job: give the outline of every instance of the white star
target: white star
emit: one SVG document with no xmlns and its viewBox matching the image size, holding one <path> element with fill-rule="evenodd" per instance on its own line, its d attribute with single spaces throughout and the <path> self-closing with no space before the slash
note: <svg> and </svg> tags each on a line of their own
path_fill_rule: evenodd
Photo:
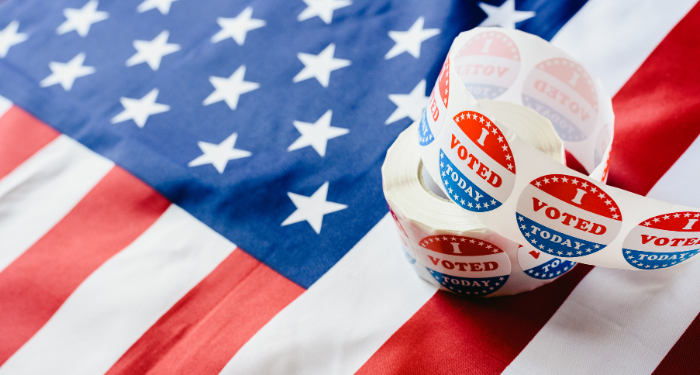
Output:
<svg viewBox="0 0 700 375">
<path fill-rule="evenodd" d="M 317 16 L 323 20 L 326 24 L 330 24 L 332 20 L 334 10 L 349 6 L 353 3 L 348 0 L 303 0 L 307 6 L 297 18 L 300 22 Z"/>
<path fill-rule="evenodd" d="M 179 51 L 181 47 L 179 44 L 171 44 L 167 43 L 169 36 L 169 30 L 164 30 L 151 41 L 137 40 L 133 40 L 133 45 L 137 52 L 126 61 L 126 66 L 130 67 L 139 64 L 146 62 L 153 71 L 158 71 L 162 58 L 166 55 Z"/>
<path fill-rule="evenodd" d="M 135 99 L 123 97 L 119 99 L 124 108 L 124 110 L 115 116 L 111 121 L 114 124 L 130 120 L 132 120 L 136 123 L 138 127 L 143 128 L 147 121 L 149 116 L 160 113 L 166 112 L 170 110 L 170 106 L 164 104 L 156 103 L 156 99 L 159 93 L 159 89 L 155 88 L 140 99 Z"/>
<path fill-rule="evenodd" d="M 526 20 L 535 16 L 535 12 L 531 11 L 519 11 L 515 10 L 515 0 L 506 0 L 500 7 L 487 4 L 481 2 L 477 5 L 487 14 L 487 18 L 478 26 L 484 27 L 489 26 L 499 26 L 508 29 L 515 29 L 515 24 L 522 21 Z"/>
<path fill-rule="evenodd" d="M 406 52 L 410 53 L 414 58 L 419 58 L 420 54 L 420 50 L 422 42 L 440 33 L 440 29 L 423 29 L 424 23 L 424 17 L 420 16 L 417 20 L 409 29 L 410 30 L 404 32 L 400 31 L 389 31 L 388 36 L 397 43 L 391 48 L 385 56 L 387 60 Z"/>
<path fill-rule="evenodd" d="M 90 0 L 81 9 L 68 8 L 64 9 L 63 13 L 66 19 L 56 30 L 57 34 L 61 35 L 75 30 L 81 37 L 86 37 L 92 24 L 98 22 L 105 20 L 109 17 L 109 13 L 102 11 L 97 11 L 98 1 L 96 0 Z"/>
<path fill-rule="evenodd" d="M 60 83 L 64 90 L 70 91 L 74 82 L 77 78 L 95 73 L 95 68 L 90 66 L 83 66 L 86 55 L 82 52 L 66 63 L 54 62 L 53 61 L 49 62 L 49 67 L 53 74 L 51 74 L 40 82 L 40 87 L 47 87 Z"/>
<path fill-rule="evenodd" d="M 296 207 L 296 210 L 287 218 L 282 222 L 281 226 L 285 226 L 303 221 L 307 221 L 318 235 L 320 233 L 324 214 L 325 215 L 348 208 L 346 205 L 326 201 L 329 183 L 325 182 L 312 196 L 308 197 L 289 192 L 288 195 Z"/>
<path fill-rule="evenodd" d="M 409 94 L 390 94 L 388 97 L 397 107 L 385 122 L 385 124 L 389 124 L 404 118 L 408 116 L 411 120 L 416 121 L 420 119 L 422 113 L 428 102 L 428 96 L 425 95 L 426 83 L 425 79 L 419 82 Z"/>
<path fill-rule="evenodd" d="M 7 54 L 10 48 L 11 47 L 24 41 L 28 39 L 28 34 L 24 33 L 17 33 L 19 26 L 19 22 L 15 20 L 8 24 L 0 33 L 0 58 L 4 58 Z"/>
<path fill-rule="evenodd" d="M 288 151 L 296 150 L 308 146 L 312 146 L 321 157 L 325 156 L 328 140 L 347 134 L 350 130 L 343 128 L 333 127 L 329 124 L 331 123 L 332 111 L 328 110 L 313 124 L 294 120 L 293 124 L 301 134 L 299 138 L 295 140 L 293 144 L 289 146 Z"/>
<path fill-rule="evenodd" d="M 331 72 L 338 69 L 349 66 L 351 62 L 350 60 L 338 59 L 334 58 L 335 44 L 331 43 L 322 51 L 317 55 L 302 53 L 298 53 L 298 57 L 305 66 L 293 79 L 295 83 L 312 78 L 316 78 L 323 87 L 328 87 Z"/>
<path fill-rule="evenodd" d="M 213 44 L 231 37 L 238 45 L 243 45 L 248 31 L 263 27 L 267 23 L 263 20 L 252 18 L 253 7 L 246 7 L 239 15 L 234 18 L 225 18 L 221 17 L 217 18 L 217 22 L 222 29 L 212 37 L 211 41 Z"/>
<path fill-rule="evenodd" d="M 168 14 L 171 6 L 173 2 L 178 0 L 144 0 L 137 8 L 138 13 L 142 13 L 152 9 L 157 9 L 164 15 Z"/>
<path fill-rule="evenodd" d="M 202 141 L 197 143 L 203 154 L 191 161 L 187 166 L 192 167 L 208 164 L 212 164 L 219 173 L 223 173 L 229 160 L 233 160 L 251 156 L 252 152 L 247 151 L 234 148 L 237 138 L 237 133 L 234 133 L 219 144 L 214 144 Z"/>
<path fill-rule="evenodd" d="M 259 88 L 259 83 L 244 81 L 244 77 L 246 69 L 245 65 L 241 65 L 229 78 L 211 76 L 209 79 L 211 84 L 216 88 L 202 103 L 206 106 L 224 100 L 231 110 L 236 110 L 240 95 L 254 90 Z"/>
</svg>

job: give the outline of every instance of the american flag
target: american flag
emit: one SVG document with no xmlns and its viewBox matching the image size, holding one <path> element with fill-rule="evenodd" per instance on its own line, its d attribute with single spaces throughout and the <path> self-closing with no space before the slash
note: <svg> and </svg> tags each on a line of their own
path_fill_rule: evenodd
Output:
<svg viewBox="0 0 700 375">
<path fill-rule="evenodd" d="M 419 117 L 454 36 L 477 25 L 518 28 L 546 39 L 578 58 L 612 94 L 617 123 L 608 183 L 642 195 L 698 207 L 700 114 L 700 6 L 688 0 L 461 1 L 457 2 L 332 0 L 246 1 L 144 0 L 10 0 L 0 8 L 0 354 L 0 374 L 344 374 L 357 373 L 592 374 L 697 373 L 700 369 L 700 292 L 700 262 L 648 274 L 580 266 L 552 284 L 519 296 L 470 301 L 445 294 L 417 278 L 406 264 L 382 192 L 380 169 L 387 149 L 399 133 Z"/>
</svg>

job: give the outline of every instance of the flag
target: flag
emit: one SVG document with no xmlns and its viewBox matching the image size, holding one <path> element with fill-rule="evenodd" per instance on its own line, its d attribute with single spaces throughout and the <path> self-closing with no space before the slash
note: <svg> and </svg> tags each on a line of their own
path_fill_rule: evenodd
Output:
<svg viewBox="0 0 700 375">
<path fill-rule="evenodd" d="M 608 183 L 636 193 L 685 205 L 700 206 L 696 191 L 700 145 L 696 144 L 700 74 L 693 63 L 700 54 L 700 8 L 692 1 L 521 1 L 509 0 L 446 2 L 333 0 L 266 1 L 108 0 L 8 1 L 0 8 L 0 337 L 0 374 L 216 374 L 477 373 L 481 374 L 696 373 L 700 366 L 696 352 L 700 337 L 699 267 L 694 263 L 651 274 L 580 266 L 554 283 L 522 295 L 488 300 L 461 299 L 441 292 L 417 278 L 403 258 L 382 192 L 380 170 L 386 151 L 398 134 L 419 117 L 453 38 L 476 25 L 515 28 L 543 37 L 577 58 L 600 79 L 613 98 L 617 124 Z"/>
</svg>

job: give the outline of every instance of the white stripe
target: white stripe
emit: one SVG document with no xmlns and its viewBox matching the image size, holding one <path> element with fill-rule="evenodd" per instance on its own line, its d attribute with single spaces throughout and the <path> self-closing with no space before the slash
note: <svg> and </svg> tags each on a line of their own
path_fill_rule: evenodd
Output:
<svg viewBox="0 0 700 375">
<path fill-rule="evenodd" d="M 690 146 L 653 187 L 647 195 L 649 197 L 658 199 L 677 204 L 700 208 L 700 195 L 698 191 L 698 186 L 700 186 L 700 168 L 698 168 L 698 161 L 700 161 L 700 138 L 696 138 Z"/>
<path fill-rule="evenodd" d="M 600 79 L 610 95 L 615 95 L 677 23 L 682 19 L 695 4 L 696 0 L 590 0 L 572 17 L 552 39 L 552 43 L 570 54 L 583 63 L 587 70 Z"/>
<path fill-rule="evenodd" d="M 0 181 L 0 272 L 4 269 L 61 220 L 111 169 L 114 163 L 96 154 L 77 142 L 62 134 L 36 153 Z"/>
<path fill-rule="evenodd" d="M 351 374 L 357 371 L 385 341 L 434 295 L 436 288 L 419 279 L 402 254 L 392 218 L 388 213 L 351 251 L 304 293 L 277 315 L 243 346 L 222 371 L 223 374 Z"/>
<path fill-rule="evenodd" d="M 596 267 L 580 283 L 555 314 L 503 373 L 507 375 L 576 374 L 651 374 L 700 311 L 700 295 L 697 291 L 697 286 L 700 282 L 700 262 L 695 262 L 673 269 L 648 272 L 626 271 Z"/>
<path fill-rule="evenodd" d="M 9 100 L 6 98 L 2 96 L 0 96 L 0 117 L 1 117 L 12 107 L 13 103 Z"/>
<path fill-rule="evenodd" d="M 101 374 L 106 372 L 134 342 L 181 298 L 210 272 L 235 249 L 233 244 L 175 205 L 171 205 L 153 225 L 130 245 L 105 263 L 83 282 L 39 332 L 35 335 L 0 368 L 0 374 Z"/>
</svg>

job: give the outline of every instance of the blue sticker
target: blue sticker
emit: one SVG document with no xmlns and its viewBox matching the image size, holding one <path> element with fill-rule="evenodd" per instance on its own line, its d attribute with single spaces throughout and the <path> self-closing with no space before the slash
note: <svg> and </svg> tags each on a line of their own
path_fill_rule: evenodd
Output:
<svg viewBox="0 0 700 375">
<path fill-rule="evenodd" d="M 502 204 L 470 181 L 465 175 L 460 172 L 441 149 L 440 152 L 440 163 L 441 179 L 448 194 L 452 200 L 466 210 L 476 212 L 485 212 L 493 210 L 501 206 Z"/>
<path fill-rule="evenodd" d="M 679 264 L 695 256 L 700 250 L 700 212 L 690 211 L 681 211 L 679 212 L 665 213 L 650 218 L 642 222 L 630 231 L 623 243 L 622 254 L 625 260 L 632 266 L 638 269 L 649 270 L 668 268 Z"/>
<path fill-rule="evenodd" d="M 623 249 L 624 255 L 629 264 L 640 269 L 654 269 L 667 268 L 683 262 L 696 255 L 700 250 L 698 249 L 688 251 L 678 252 L 663 253 L 640 251 L 629 249 Z"/>
<path fill-rule="evenodd" d="M 505 284 L 508 279 L 508 275 L 503 276 L 480 278 L 467 278 L 448 275 L 427 268 L 427 269 L 436 281 L 449 290 L 457 294 L 465 296 L 485 296 L 493 293 L 500 289 Z"/>
<path fill-rule="evenodd" d="M 522 234 L 532 246 L 551 255 L 559 257 L 578 257 L 592 254 L 604 248 L 605 245 L 585 240 L 572 236 L 563 233 L 537 223 L 530 219 L 520 214 L 516 213 L 519 228 Z"/>
<path fill-rule="evenodd" d="M 504 93 L 508 89 L 505 87 L 501 87 L 493 85 L 485 84 L 465 84 L 466 89 L 470 92 L 475 99 L 480 100 L 485 99 L 492 100 L 498 97 Z"/>
<path fill-rule="evenodd" d="M 560 276 L 566 273 L 572 269 L 577 263 L 572 261 L 554 258 L 538 266 L 525 270 L 524 271 L 527 275 L 534 278 L 543 280 L 547 280 L 555 278 Z"/>
<path fill-rule="evenodd" d="M 419 138 L 419 145 L 424 146 L 428 145 L 434 141 L 434 137 L 430 129 L 427 118 L 427 108 L 423 113 L 420 124 L 418 128 Z"/>
<path fill-rule="evenodd" d="M 586 135 L 570 121 L 566 117 L 540 101 L 523 94 L 522 97 L 524 105 L 533 109 L 543 116 L 551 121 L 557 133 L 563 141 L 580 141 L 585 139 Z"/>
<path fill-rule="evenodd" d="M 409 253 L 406 248 L 403 244 L 401 244 L 401 248 L 404 255 L 407 260 L 410 264 L 414 264 L 416 263 L 416 259 L 413 258 Z"/>
<path fill-rule="evenodd" d="M 678 252 L 663 253 L 640 251 L 629 249 L 623 249 L 624 255 L 629 264 L 640 269 L 654 269 L 667 268 L 683 262 L 696 255 L 700 250 L 698 249 L 688 251 Z"/>
</svg>

